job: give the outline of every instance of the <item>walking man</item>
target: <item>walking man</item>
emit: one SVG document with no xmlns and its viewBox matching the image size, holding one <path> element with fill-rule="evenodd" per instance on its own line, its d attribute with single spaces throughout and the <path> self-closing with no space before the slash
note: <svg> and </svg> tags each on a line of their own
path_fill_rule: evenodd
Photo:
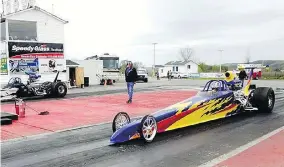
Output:
<svg viewBox="0 0 284 167">
<path fill-rule="evenodd" d="M 127 67 L 125 71 L 125 79 L 127 83 L 127 87 L 129 99 L 128 99 L 127 103 L 132 103 L 133 89 L 134 85 L 137 80 L 138 75 L 137 74 L 136 68 L 133 67 L 133 63 L 131 62 L 129 62 Z"/>
<path fill-rule="evenodd" d="M 158 71 L 156 72 L 157 80 L 161 79 L 159 77 L 159 72 Z"/>
<path fill-rule="evenodd" d="M 239 69 L 241 70 L 239 74 L 239 79 L 240 79 L 242 83 L 242 87 L 243 87 L 245 78 L 247 77 L 247 75 L 244 69 Z"/>
<path fill-rule="evenodd" d="M 170 73 L 168 70 L 167 75 L 168 80 L 170 80 L 170 77 L 169 79 L 170 75 L 169 73 Z"/>
</svg>

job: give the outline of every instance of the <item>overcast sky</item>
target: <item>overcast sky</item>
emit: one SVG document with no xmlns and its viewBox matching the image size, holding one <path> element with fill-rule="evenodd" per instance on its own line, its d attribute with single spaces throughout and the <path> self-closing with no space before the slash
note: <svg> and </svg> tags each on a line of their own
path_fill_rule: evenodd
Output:
<svg viewBox="0 0 284 167">
<path fill-rule="evenodd" d="M 113 54 L 117 54 L 122 59 L 128 59 L 134 61 L 140 61 L 149 66 L 153 65 L 153 42 L 157 42 L 156 49 L 156 64 L 163 64 L 169 61 L 178 59 L 179 53 L 179 48 L 189 46 L 193 48 L 195 58 L 201 61 L 212 64 L 232 62 L 243 62 L 249 50 L 252 60 L 267 59 L 284 59 L 284 0 L 170 0 L 82 0 L 78 1 L 72 0 L 37 0 L 37 5 L 51 12 L 54 3 L 53 13 L 69 21 L 65 28 L 65 49 L 67 58 L 75 58 L 80 59 L 89 56 L 106 52 Z M 218 49 L 224 49 L 222 60 Z"/>
</svg>

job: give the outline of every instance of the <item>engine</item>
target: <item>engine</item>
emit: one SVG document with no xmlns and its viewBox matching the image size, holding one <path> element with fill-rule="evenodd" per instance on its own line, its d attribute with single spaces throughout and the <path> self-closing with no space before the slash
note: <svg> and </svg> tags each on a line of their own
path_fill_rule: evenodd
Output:
<svg viewBox="0 0 284 167">
<path fill-rule="evenodd" d="M 245 110 L 255 110 L 257 109 L 253 107 L 252 103 L 254 94 L 254 90 L 251 90 L 248 96 L 245 96 L 243 92 L 241 90 L 237 90 L 239 91 L 234 92 L 235 101 L 236 101 L 241 104 L 242 108 L 243 106 Z"/>
<path fill-rule="evenodd" d="M 52 82 L 46 82 L 42 83 L 33 83 L 30 85 L 29 86 L 30 90 L 32 90 L 32 92 L 36 95 L 45 95 L 51 93 L 52 86 Z"/>
<path fill-rule="evenodd" d="M 235 101 L 239 102 L 241 105 L 241 106 L 246 107 L 248 103 L 248 101 L 246 97 L 242 91 L 243 90 L 239 90 L 235 92 L 234 93 Z"/>
</svg>

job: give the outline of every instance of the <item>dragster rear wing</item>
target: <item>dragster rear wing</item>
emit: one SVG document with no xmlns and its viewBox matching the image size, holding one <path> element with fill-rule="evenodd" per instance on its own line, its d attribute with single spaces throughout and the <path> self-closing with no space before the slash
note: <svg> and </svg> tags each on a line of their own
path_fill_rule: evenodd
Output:
<svg viewBox="0 0 284 167">
<path fill-rule="evenodd" d="M 238 64 L 237 67 L 239 69 L 260 69 L 267 68 L 267 66 L 263 66 L 262 64 Z"/>
</svg>

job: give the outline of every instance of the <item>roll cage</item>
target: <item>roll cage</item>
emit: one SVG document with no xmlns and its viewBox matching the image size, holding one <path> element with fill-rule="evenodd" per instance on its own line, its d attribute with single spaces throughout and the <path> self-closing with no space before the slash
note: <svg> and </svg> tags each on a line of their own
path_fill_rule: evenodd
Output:
<svg viewBox="0 0 284 167">
<path fill-rule="evenodd" d="M 221 80 L 211 80 L 207 82 L 202 91 L 204 92 L 211 91 L 212 89 L 212 84 L 220 83 L 217 85 L 219 85 L 217 89 L 217 91 L 225 91 L 230 90 L 226 82 L 227 81 Z"/>
</svg>

